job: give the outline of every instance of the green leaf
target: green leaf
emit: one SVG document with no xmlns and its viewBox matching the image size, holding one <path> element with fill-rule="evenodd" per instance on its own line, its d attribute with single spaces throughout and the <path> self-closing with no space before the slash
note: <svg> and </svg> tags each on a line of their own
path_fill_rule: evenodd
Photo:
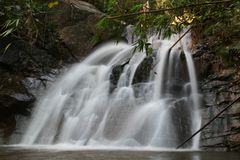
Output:
<svg viewBox="0 0 240 160">
<path fill-rule="evenodd" d="M 15 29 L 11 28 L 7 30 L 0 34 L 1 37 L 5 37 L 12 33 L 14 30 Z"/>
<path fill-rule="evenodd" d="M 2 28 L 8 28 L 9 24 L 10 26 L 11 20 L 7 20 L 7 22 L 6 20 Z"/>
<path fill-rule="evenodd" d="M 108 27 L 109 21 L 107 17 L 104 17 L 99 21 L 98 22 L 96 25 L 97 29 L 101 30 Z"/>
<path fill-rule="evenodd" d="M 132 12 L 136 12 L 142 9 L 143 8 L 143 4 L 139 4 L 134 6 L 129 10 Z"/>
<path fill-rule="evenodd" d="M 5 48 L 3 54 L 3 56 L 11 45 L 11 43 L 9 43 Z"/>
<path fill-rule="evenodd" d="M 20 20 L 21 19 L 17 19 L 15 24 L 17 24 L 14 26 L 18 27 Z"/>
</svg>

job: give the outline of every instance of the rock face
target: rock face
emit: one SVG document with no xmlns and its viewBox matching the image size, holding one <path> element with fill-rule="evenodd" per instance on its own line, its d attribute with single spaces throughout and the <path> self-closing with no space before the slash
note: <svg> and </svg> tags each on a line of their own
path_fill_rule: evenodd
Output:
<svg viewBox="0 0 240 160">
<path fill-rule="evenodd" d="M 216 115 L 224 108 L 240 96 L 240 72 L 235 68 L 228 67 L 226 62 L 220 57 L 214 54 L 203 51 L 203 54 L 198 55 L 195 58 L 196 67 L 199 74 L 200 86 L 203 96 L 203 101 L 202 114 L 203 120 L 202 125 L 205 124 Z M 210 150 L 238 151 L 240 151 L 240 102 L 237 102 L 230 108 L 220 116 L 212 123 L 206 128 L 202 131 L 201 138 L 201 146 L 203 149 Z"/>
<path fill-rule="evenodd" d="M 54 70 L 61 68 L 62 62 L 58 58 L 53 56 L 47 51 L 39 48 L 35 46 L 31 46 L 25 41 L 16 40 L 12 42 L 12 47 L 9 48 L 5 54 L 1 54 L 0 59 L 0 75 L 1 73 L 0 82 L 0 137 L 4 137 L 4 141 L 7 143 L 9 137 L 15 129 L 17 123 L 16 118 L 17 115 L 30 116 L 30 110 L 34 103 L 38 92 L 42 88 L 44 88 L 46 82 L 52 78 L 56 76 L 57 72 Z M 66 61 L 71 61 L 71 56 L 70 55 L 68 60 L 67 58 Z"/>
<path fill-rule="evenodd" d="M 46 46 L 30 45 L 30 43 L 23 40 L 9 39 L 1 40 L 0 45 L 1 50 L 0 55 L 0 135 L 0 143 L 9 143 L 10 136 L 15 132 L 18 132 L 16 127 L 19 125 L 18 116 L 29 116 L 31 112 L 31 109 L 39 93 L 39 91 L 45 88 L 47 83 L 51 83 L 61 71 L 61 69 L 68 65 L 79 61 L 88 54 L 93 47 L 91 40 L 96 31 L 95 26 L 99 14 L 93 13 L 94 7 L 90 5 L 84 6 L 80 9 L 76 6 L 80 1 L 75 0 L 73 4 L 66 0 L 66 3 L 62 2 L 57 7 L 62 12 L 56 12 L 48 17 L 49 21 L 55 22 L 57 25 L 56 31 L 59 36 L 58 42 L 56 43 L 50 40 L 46 44 Z M 5 53 L 2 53 L 5 46 L 11 41 L 11 45 Z M 18 135 L 22 133 L 14 133 Z M 80 2 L 85 4 L 87 2 Z"/>
</svg>

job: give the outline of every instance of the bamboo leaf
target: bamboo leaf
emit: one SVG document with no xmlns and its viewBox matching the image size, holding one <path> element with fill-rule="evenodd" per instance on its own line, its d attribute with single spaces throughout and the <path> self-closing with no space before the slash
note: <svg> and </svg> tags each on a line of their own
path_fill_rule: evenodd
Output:
<svg viewBox="0 0 240 160">
<path fill-rule="evenodd" d="M 16 27 L 18 27 L 20 20 L 21 19 L 17 19 L 16 22 Z"/>
<path fill-rule="evenodd" d="M 1 34 L 0 35 L 1 37 L 5 37 L 12 33 L 13 32 L 13 28 L 11 28 L 5 31 Z"/>
<path fill-rule="evenodd" d="M 8 28 L 9 24 L 10 26 L 11 20 L 7 20 L 3 26 L 3 28 Z"/>
<path fill-rule="evenodd" d="M 3 56 L 11 45 L 11 43 L 9 43 L 5 48 L 3 54 Z"/>
</svg>

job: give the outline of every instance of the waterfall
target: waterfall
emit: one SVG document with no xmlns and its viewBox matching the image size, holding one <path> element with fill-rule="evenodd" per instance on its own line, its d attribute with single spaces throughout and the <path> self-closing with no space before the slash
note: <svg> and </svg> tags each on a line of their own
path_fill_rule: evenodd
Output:
<svg viewBox="0 0 240 160">
<path fill-rule="evenodd" d="M 20 144 L 30 145 L 39 144 L 49 145 L 62 144 L 71 144 L 81 146 L 92 146 L 129 147 L 145 147 L 174 148 L 200 128 L 201 122 L 201 118 L 199 112 L 199 96 L 194 64 L 188 45 L 191 39 L 187 36 L 169 52 L 169 48 L 177 41 L 180 35 L 174 35 L 168 39 L 163 39 L 155 35 L 148 40 L 153 48 L 153 52 L 151 56 L 147 56 L 145 51 L 136 51 L 134 54 L 134 46 L 123 42 L 110 42 L 106 44 L 92 53 L 85 60 L 69 69 L 61 78 L 47 90 L 44 96 L 39 99 L 34 109 L 30 123 L 26 130 Z M 199 136 L 197 136 L 185 147 L 192 148 L 197 148 L 199 144 Z"/>
</svg>

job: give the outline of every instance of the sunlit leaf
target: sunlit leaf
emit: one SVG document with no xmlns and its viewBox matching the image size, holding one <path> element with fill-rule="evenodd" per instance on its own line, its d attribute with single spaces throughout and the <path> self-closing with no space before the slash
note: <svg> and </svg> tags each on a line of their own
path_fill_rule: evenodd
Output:
<svg viewBox="0 0 240 160">
<path fill-rule="evenodd" d="M 0 34 L 1 37 L 5 37 L 12 33 L 13 32 L 13 28 L 11 28 L 7 30 Z"/>
<path fill-rule="evenodd" d="M 58 1 L 55 1 L 53 2 L 48 3 L 48 8 L 52 8 L 60 4 L 59 3 Z"/>
<path fill-rule="evenodd" d="M 4 49 L 3 56 L 5 54 L 8 49 L 11 45 L 11 43 L 9 43 Z"/>
</svg>

